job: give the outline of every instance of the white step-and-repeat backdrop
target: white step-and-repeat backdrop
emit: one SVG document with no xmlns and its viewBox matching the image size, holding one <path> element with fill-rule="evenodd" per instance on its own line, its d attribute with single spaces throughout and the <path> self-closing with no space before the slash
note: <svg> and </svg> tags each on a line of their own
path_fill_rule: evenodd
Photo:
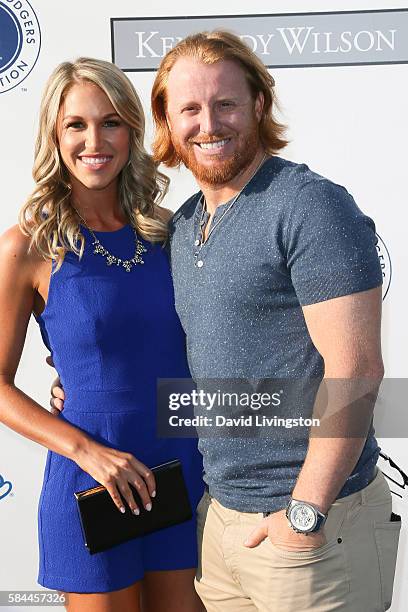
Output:
<svg viewBox="0 0 408 612">
<path fill-rule="evenodd" d="M 40 96 L 48 75 L 58 62 L 84 55 L 115 61 L 130 77 L 142 99 L 148 120 L 147 146 L 151 142 L 152 128 L 149 101 L 155 68 L 165 52 L 189 32 L 222 27 L 236 31 L 258 53 L 275 77 L 284 122 L 289 126 L 290 143 L 283 155 L 294 161 L 307 163 L 312 169 L 347 187 L 362 210 L 375 219 L 378 235 L 378 252 L 384 275 L 383 351 L 387 380 L 394 391 L 392 402 L 380 400 L 387 408 L 381 417 L 384 428 L 378 429 L 381 448 L 408 473 L 408 426 L 399 420 L 398 410 L 405 410 L 403 393 L 408 375 L 406 348 L 408 341 L 407 292 L 407 213 L 408 1 L 348 0 L 327 2 L 312 0 L 306 4 L 301 0 L 240 1 L 220 3 L 215 0 L 207 0 L 202 9 L 184 0 L 171 5 L 163 0 L 148 4 L 128 0 L 98 2 L 35 0 L 0 0 L 0 130 L 1 148 L 0 181 L 1 190 L 0 232 L 16 222 L 18 210 L 32 187 L 31 170 Z M 46 450 L 0 426 L 0 591 L 40 589 L 36 583 L 38 558 L 36 514 Z M 46 354 L 37 327 L 32 320 L 18 374 L 18 386 L 46 407 L 53 372 L 45 363 Z M 408 599 L 408 492 L 393 485 L 395 510 L 403 519 L 392 612 L 405 612 Z M 195 188 L 193 179 L 184 170 L 167 172 L 173 180 L 165 205 L 175 210 Z M 392 423 L 387 429 L 388 411 L 393 412 Z"/>
</svg>

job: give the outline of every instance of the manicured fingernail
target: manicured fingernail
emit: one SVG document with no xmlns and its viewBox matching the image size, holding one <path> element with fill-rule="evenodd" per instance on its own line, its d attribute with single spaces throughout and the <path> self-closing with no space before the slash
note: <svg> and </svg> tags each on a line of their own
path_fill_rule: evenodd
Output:
<svg viewBox="0 0 408 612">
<path fill-rule="evenodd" d="M 152 507 L 152 504 L 150 503 L 148 503 L 145 507 L 147 511 L 151 511 Z"/>
<path fill-rule="evenodd" d="M 151 493 L 151 497 L 153 497 L 153 499 L 156 495 L 156 491 L 154 491 Z"/>
<path fill-rule="evenodd" d="M 120 510 L 121 513 L 125 513 L 125 511 L 126 511 L 124 507 L 121 507 Z"/>
<path fill-rule="evenodd" d="M 133 511 L 133 512 L 135 515 L 139 515 L 140 514 L 140 510 L 137 508 L 136 507 Z"/>
</svg>

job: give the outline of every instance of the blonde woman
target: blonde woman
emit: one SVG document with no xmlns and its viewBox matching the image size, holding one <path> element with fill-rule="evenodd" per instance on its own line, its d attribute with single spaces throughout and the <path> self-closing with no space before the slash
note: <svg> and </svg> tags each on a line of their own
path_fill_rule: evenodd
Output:
<svg viewBox="0 0 408 612">
<path fill-rule="evenodd" d="M 201 460 L 194 440 L 156 440 L 155 405 L 156 378 L 189 377 L 185 351 L 185 339 L 174 308 L 173 290 L 167 254 L 161 245 L 166 238 L 169 213 L 158 205 L 167 188 L 167 181 L 144 149 L 144 117 L 140 101 L 129 80 L 114 64 L 84 57 L 58 66 L 48 81 L 42 101 L 34 167 L 35 190 L 21 211 L 19 224 L 11 228 L 0 238 L 0 420 L 17 432 L 49 449 L 39 507 L 39 584 L 68 593 L 68 611 L 196 612 L 201 609 L 193 587 L 194 569 L 198 563 L 194 520 L 126 543 L 92 556 L 85 549 L 73 492 L 101 484 L 106 487 L 119 511 L 140 512 L 128 484 L 134 484 L 147 511 L 154 504 L 155 482 L 149 467 L 177 457 L 181 460 L 193 508 L 202 494 Z M 33 312 L 68 395 L 63 414 L 56 418 L 13 384 L 24 343 L 28 321 Z"/>
</svg>

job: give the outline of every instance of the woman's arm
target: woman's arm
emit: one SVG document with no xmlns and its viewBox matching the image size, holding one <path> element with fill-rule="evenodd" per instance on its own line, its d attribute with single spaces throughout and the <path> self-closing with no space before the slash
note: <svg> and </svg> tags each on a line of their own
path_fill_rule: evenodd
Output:
<svg viewBox="0 0 408 612">
<path fill-rule="evenodd" d="M 98 443 L 74 426 L 54 416 L 15 386 L 15 377 L 25 340 L 29 319 L 33 308 L 36 291 L 36 269 L 41 262 L 34 253 L 27 254 L 29 239 L 22 234 L 18 226 L 14 226 L 0 237 L 0 421 L 15 431 L 55 452 L 71 459 L 107 488 L 119 510 L 124 506 L 118 491 L 120 490 L 132 510 L 137 511 L 137 506 L 127 482 L 130 482 L 136 487 L 145 506 L 151 503 L 150 496 L 155 488 L 153 473 L 130 454 L 111 449 Z"/>
<path fill-rule="evenodd" d="M 70 458 L 74 456 L 80 447 L 86 443 L 86 436 L 82 432 L 62 421 L 56 419 L 46 410 L 16 387 L 14 381 L 24 344 L 29 320 L 34 305 L 35 289 L 34 285 L 35 265 L 35 257 L 27 253 L 29 239 L 22 234 L 16 225 L 0 237 L 0 411 L 0 420 L 12 429 L 58 453 Z"/>
</svg>

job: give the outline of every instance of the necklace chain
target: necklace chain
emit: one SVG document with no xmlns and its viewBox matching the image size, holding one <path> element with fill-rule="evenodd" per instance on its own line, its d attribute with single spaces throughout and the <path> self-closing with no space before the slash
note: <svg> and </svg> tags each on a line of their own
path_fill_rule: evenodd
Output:
<svg viewBox="0 0 408 612">
<path fill-rule="evenodd" d="M 78 216 L 90 233 L 93 239 L 92 244 L 94 248 L 92 253 L 104 257 L 108 266 L 114 265 L 123 267 L 129 273 L 136 264 L 144 264 L 144 260 L 142 258 L 142 254 L 147 251 L 144 245 L 139 241 L 136 230 L 133 226 L 135 238 L 135 253 L 131 259 L 125 260 L 117 257 L 104 247 L 96 236 L 93 230 L 89 226 L 85 220 L 80 214 L 77 209 L 73 207 Z"/>
<path fill-rule="evenodd" d="M 194 254 L 195 263 L 196 267 L 198 263 L 198 257 L 203 246 L 209 239 L 211 235 L 227 214 L 236 202 L 246 187 L 253 178 L 263 164 L 266 158 L 266 154 L 265 153 L 262 159 L 241 189 L 232 200 L 216 222 L 212 224 L 207 235 L 206 239 L 204 239 L 204 229 L 202 228 L 205 209 L 205 199 L 203 193 L 200 198 L 201 207 L 201 213 L 199 225 L 199 237 L 195 241 L 195 245 L 197 249 Z"/>
</svg>

